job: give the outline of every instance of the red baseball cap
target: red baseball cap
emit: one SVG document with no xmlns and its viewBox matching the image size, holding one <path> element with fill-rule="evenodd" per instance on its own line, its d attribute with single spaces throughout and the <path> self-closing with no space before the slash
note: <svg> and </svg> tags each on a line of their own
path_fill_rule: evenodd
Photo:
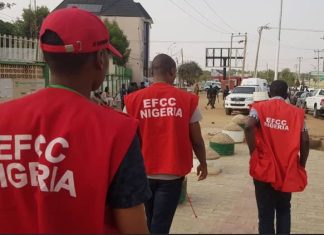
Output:
<svg viewBox="0 0 324 235">
<path fill-rule="evenodd" d="M 56 33 L 61 38 L 65 45 L 51 45 L 40 42 L 40 45 L 43 51 L 57 53 L 86 53 L 95 52 L 102 49 L 107 49 L 117 56 L 122 57 L 121 53 L 110 44 L 110 37 L 109 32 L 102 20 L 95 15 L 87 11 L 73 7 L 71 8 L 67 8 L 54 11 L 45 18 L 40 29 L 40 39 L 48 29 Z"/>
</svg>

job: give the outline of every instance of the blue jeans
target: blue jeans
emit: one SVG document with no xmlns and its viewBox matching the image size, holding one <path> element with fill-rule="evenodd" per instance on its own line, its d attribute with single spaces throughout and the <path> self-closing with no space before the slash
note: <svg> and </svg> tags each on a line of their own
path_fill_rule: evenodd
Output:
<svg viewBox="0 0 324 235">
<path fill-rule="evenodd" d="M 274 216 L 276 212 L 276 234 L 290 234 L 291 220 L 291 215 L 290 211 L 291 205 L 290 203 L 291 199 L 291 193 L 288 193 L 274 190 L 270 183 L 261 182 L 261 181 L 254 180 L 256 200 L 257 202 L 259 221 L 259 234 L 275 234 L 274 223 Z"/>
<path fill-rule="evenodd" d="M 148 228 L 150 233 L 157 234 L 168 234 L 172 223 L 173 218 L 180 198 L 182 183 L 185 177 L 181 177 L 183 178 L 172 180 L 161 180 L 149 179 L 149 185 L 152 192 L 152 197 L 145 204 L 145 208 L 147 219 Z"/>
</svg>

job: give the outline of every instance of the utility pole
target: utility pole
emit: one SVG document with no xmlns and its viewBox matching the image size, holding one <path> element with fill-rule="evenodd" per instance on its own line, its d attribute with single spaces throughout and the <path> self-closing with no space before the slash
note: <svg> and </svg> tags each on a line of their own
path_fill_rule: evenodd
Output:
<svg viewBox="0 0 324 235">
<path fill-rule="evenodd" d="M 266 25 L 262 26 L 261 25 L 258 29 L 259 36 L 257 49 L 256 56 L 254 71 L 254 77 L 257 77 L 257 71 L 258 61 L 259 53 L 261 38 L 263 29 L 268 29 L 270 28 Z"/>
<path fill-rule="evenodd" d="M 244 53 L 243 58 L 244 56 L 243 61 L 242 76 L 243 79 L 245 72 L 246 53 L 247 49 L 247 33 L 245 33 L 244 38 L 245 38 L 244 41 Z"/>
<path fill-rule="evenodd" d="M 181 64 L 183 64 L 183 48 L 181 48 Z"/>
<path fill-rule="evenodd" d="M 304 57 L 297 57 L 298 63 L 299 61 L 298 72 L 298 79 L 300 82 L 300 74 L 301 66 L 301 62 L 303 58 Z M 302 80 L 302 85 L 305 85 L 304 81 L 304 77 Z"/>
<path fill-rule="evenodd" d="M 319 75 L 319 67 L 320 59 L 323 59 L 323 57 L 320 57 L 319 54 L 322 50 L 316 50 L 313 52 L 317 53 L 317 57 L 313 58 L 316 59 L 317 59 L 317 81 L 319 87 L 320 76 Z"/>
<path fill-rule="evenodd" d="M 283 0 L 281 0 L 280 11 L 279 22 L 278 39 L 278 43 L 276 57 L 275 71 L 274 80 L 277 80 L 278 78 L 279 59 L 280 51 L 280 46 L 281 30 L 282 14 Z"/>
<path fill-rule="evenodd" d="M 233 39 L 236 38 L 245 38 L 243 39 L 238 41 L 238 45 L 239 44 L 244 42 L 244 48 L 239 48 L 241 49 L 243 49 L 242 74 L 242 78 L 244 75 L 246 56 L 247 38 L 247 34 L 246 32 L 243 36 L 240 32 L 238 35 L 234 35 L 232 32 L 231 36 L 231 40 L 229 52 L 228 58 L 229 56 L 228 63 L 229 67 L 228 71 L 229 77 L 230 80 L 232 65 L 232 54 L 233 49 L 235 50 L 236 54 L 234 57 L 236 60 L 237 58 L 237 50 L 238 48 L 233 48 Z"/>
<path fill-rule="evenodd" d="M 231 73 L 231 59 L 232 55 L 233 41 L 234 34 L 232 32 L 231 36 L 231 40 L 230 45 L 229 56 L 228 54 L 229 58 L 229 69 L 228 74 L 229 72 L 229 78 L 227 79 L 230 79 Z"/>
</svg>

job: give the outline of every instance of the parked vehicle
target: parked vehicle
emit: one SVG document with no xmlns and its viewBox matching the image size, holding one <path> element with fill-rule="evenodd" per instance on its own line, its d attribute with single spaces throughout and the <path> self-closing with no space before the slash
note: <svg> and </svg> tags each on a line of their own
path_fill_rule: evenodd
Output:
<svg viewBox="0 0 324 235">
<path fill-rule="evenodd" d="M 291 96 L 290 97 L 290 103 L 294 105 L 296 105 L 297 99 L 305 92 L 303 91 L 297 91 Z"/>
<path fill-rule="evenodd" d="M 260 87 L 256 86 L 238 86 L 233 89 L 231 93 L 226 97 L 224 106 L 225 108 L 225 112 L 227 115 L 231 115 L 232 111 L 242 111 L 246 113 L 248 113 L 250 108 L 250 105 L 254 102 L 253 98 L 253 94 L 256 92 L 262 92 Z"/>
<path fill-rule="evenodd" d="M 221 83 L 219 81 L 211 80 L 210 81 L 206 81 L 203 86 L 203 90 L 206 90 L 210 88 L 211 85 L 213 88 L 217 86 L 219 88 L 221 88 Z"/>
<path fill-rule="evenodd" d="M 269 88 L 268 83 L 266 79 L 256 78 L 246 78 L 242 80 L 241 85 L 242 86 L 254 86 L 259 87 L 260 92 L 261 91 L 268 92 L 269 90 Z"/>
<path fill-rule="evenodd" d="M 323 115 L 324 113 L 324 89 L 317 89 L 312 92 L 311 96 L 307 97 L 305 101 L 305 111 L 306 113 L 309 111 L 313 112 L 313 115 L 316 119 L 319 115 Z"/>
<path fill-rule="evenodd" d="M 305 101 L 307 97 L 311 96 L 311 92 L 306 92 L 308 91 L 304 92 L 303 92 L 299 98 L 297 98 L 296 106 L 304 109 L 305 107 Z"/>
</svg>

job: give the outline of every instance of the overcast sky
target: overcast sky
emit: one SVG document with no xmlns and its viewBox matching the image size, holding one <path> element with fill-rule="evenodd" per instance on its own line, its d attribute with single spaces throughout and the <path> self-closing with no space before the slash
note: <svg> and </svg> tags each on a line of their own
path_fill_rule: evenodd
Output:
<svg viewBox="0 0 324 235">
<path fill-rule="evenodd" d="M 231 33 L 237 34 L 246 32 L 248 36 L 247 58 L 246 65 L 248 70 L 254 70 L 255 57 L 258 37 L 257 28 L 268 23 L 270 27 L 278 27 L 279 21 L 280 0 L 135 0 L 140 2 L 153 19 L 154 23 L 151 29 L 151 44 L 150 49 L 151 59 L 158 53 L 169 53 L 180 62 L 181 60 L 180 51 L 183 47 L 184 61 L 196 61 L 205 69 L 205 47 L 230 47 Z M 283 30 L 281 35 L 282 39 L 280 57 L 280 70 L 287 67 L 295 71 L 298 57 L 303 57 L 301 64 L 301 72 L 307 72 L 317 70 L 314 49 L 324 49 L 324 26 L 323 16 L 324 0 L 283 0 L 283 10 L 282 27 L 298 29 L 294 31 Z M 259 71 L 267 68 L 274 69 L 277 44 L 278 29 L 263 30 L 259 60 Z M 30 0 L 6 0 L 17 4 L 13 8 L 0 11 L 0 19 L 9 21 L 21 16 L 22 9 L 28 7 Z M 52 11 L 62 0 L 37 0 L 37 5 L 46 5 Z M 322 70 L 323 59 L 320 63 L 320 70 Z M 322 32 L 309 32 L 304 29 L 316 31 Z M 240 46 L 234 42 L 234 46 Z"/>
</svg>

